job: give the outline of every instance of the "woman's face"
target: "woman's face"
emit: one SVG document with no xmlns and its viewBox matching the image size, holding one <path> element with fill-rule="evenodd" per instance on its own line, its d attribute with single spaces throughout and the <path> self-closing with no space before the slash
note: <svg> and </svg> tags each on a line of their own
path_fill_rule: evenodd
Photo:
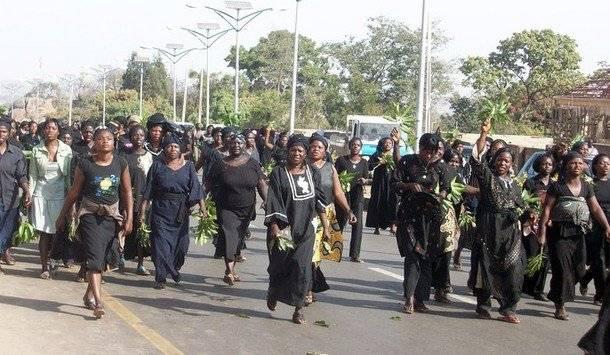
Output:
<svg viewBox="0 0 610 355">
<path fill-rule="evenodd" d="M 596 177 L 601 178 L 607 177 L 610 171 L 610 158 L 606 157 L 602 157 L 599 161 L 598 160 L 595 166 Z"/>
<path fill-rule="evenodd" d="M 540 166 L 540 173 L 544 176 L 550 175 L 552 173 L 553 169 L 553 162 L 551 158 L 550 157 L 546 157 L 541 161 Z"/>
<path fill-rule="evenodd" d="M 453 155 L 453 157 L 447 163 L 451 166 L 456 167 L 454 168 L 458 168 L 461 166 L 460 161 L 460 159 L 458 155 Z"/>
<path fill-rule="evenodd" d="M 229 152 L 230 156 L 235 157 L 239 156 L 243 153 L 244 143 L 238 139 L 234 139 L 230 141 L 229 146 Z"/>
<path fill-rule="evenodd" d="M 306 155 L 306 151 L 304 147 L 299 145 L 294 145 L 289 149 L 288 156 L 288 162 L 292 167 L 301 165 L 304 161 Z"/>
<path fill-rule="evenodd" d="M 160 143 L 162 139 L 163 131 L 162 127 L 158 125 L 150 128 L 149 132 L 150 140 L 153 143 Z"/>
<path fill-rule="evenodd" d="M 586 157 L 589 153 L 589 145 L 587 143 L 583 143 L 578 150 L 578 154 L 579 153 L 584 157 Z"/>
<path fill-rule="evenodd" d="M 436 148 L 427 148 L 420 146 L 419 158 L 426 163 L 426 164 L 431 162 L 434 161 L 437 156 L 438 149 Z"/>
<path fill-rule="evenodd" d="M 221 145 L 222 143 L 222 135 L 220 131 L 219 131 L 215 133 L 213 137 L 213 140 L 216 145 Z"/>
<path fill-rule="evenodd" d="M 512 156 L 507 152 L 503 152 L 496 158 L 495 163 L 495 168 L 496 172 L 499 176 L 503 176 L 508 174 L 509 173 L 512 166 Z"/>
<path fill-rule="evenodd" d="M 350 152 L 352 156 L 359 155 L 362 147 L 362 144 L 360 140 L 354 140 L 350 145 Z"/>
<path fill-rule="evenodd" d="M 52 122 L 48 122 L 45 126 L 44 131 L 44 137 L 46 141 L 50 141 L 58 139 L 59 135 L 59 128 L 56 123 Z"/>
<path fill-rule="evenodd" d="M 581 176 L 584 170 L 584 163 L 583 159 L 578 157 L 571 160 L 566 164 L 566 170 L 567 174 L 573 177 L 576 177 Z"/>
<path fill-rule="evenodd" d="M 106 153 L 114 151 L 114 137 L 112 133 L 108 131 L 104 131 L 94 136 L 94 151 L 101 153 Z"/>
<path fill-rule="evenodd" d="M 133 145 L 134 147 L 139 148 L 143 146 L 144 145 L 145 137 L 145 133 L 143 129 L 137 129 L 130 137 L 130 141 Z"/>
<path fill-rule="evenodd" d="M 445 147 L 443 143 L 439 141 L 437 154 L 439 159 L 443 159 L 442 158 L 445 152 Z"/>
<path fill-rule="evenodd" d="M 281 136 L 278 142 L 280 147 L 286 147 L 286 146 L 288 142 L 288 136 L 286 135 L 282 135 L 284 136 Z"/>
<path fill-rule="evenodd" d="M 82 128 L 81 134 L 83 138 L 83 142 L 87 144 L 91 142 L 93 139 L 94 127 L 92 126 L 86 126 Z"/>
<path fill-rule="evenodd" d="M 66 144 L 70 146 L 71 146 L 73 141 L 72 137 L 70 133 L 64 133 L 62 136 L 61 140 Z"/>
<path fill-rule="evenodd" d="M 5 144 L 8 138 L 9 134 L 9 130 L 8 128 L 4 126 L 0 126 L 0 144 Z"/>
<path fill-rule="evenodd" d="M 246 146 L 250 148 L 253 147 L 255 147 L 256 144 L 255 139 L 255 134 L 253 133 L 249 133 L 246 138 Z"/>
<path fill-rule="evenodd" d="M 312 160 L 315 161 L 319 161 L 325 158 L 326 156 L 326 149 L 323 143 L 317 140 L 314 140 L 314 141 L 310 143 L 309 151 L 309 155 Z"/>
<path fill-rule="evenodd" d="M 180 147 L 177 143 L 170 143 L 172 144 L 168 144 L 164 149 L 164 152 L 167 157 L 171 160 L 177 159 L 179 158 L 181 154 Z"/>
<path fill-rule="evenodd" d="M 393 149 L 394 143 L 391 139 L 386 139 L 383 144 L 383 151 L 386 152 L 391 151 Z"/>
</svg>

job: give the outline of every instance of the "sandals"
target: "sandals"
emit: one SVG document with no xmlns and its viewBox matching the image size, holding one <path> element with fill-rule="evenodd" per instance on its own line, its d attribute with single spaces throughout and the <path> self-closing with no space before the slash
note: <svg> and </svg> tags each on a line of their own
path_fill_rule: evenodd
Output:
<svg viewBox="0 0 610 355">
<path fill-rule="evenodd" d="M 476 312 L 478 315 L 480 319 L 488 320 L 492 319 L 490 312 L 484 309 L 477 309 Z"/>
<path fill-rule="evenodd" d="M 241 282 L 241 280 L 240 276 L 236 274 L 232 274 L 233 276 L 234 283 L 235 282 Z"/>
<path fill-rule="evenodd" d="M 414 312 L 414 308 L 413 304 L 409 302 L 405 302 L 405 303 L 402 308 L 402 311 L 407 314 L 413 314 Z"/>
<path fill-rule="evenodd" d="M 445 292 L 436 292 L 434 298 L 435 301 L 444 304 L 450 304 L 452 303 L 447 296 Z"/>
<path fill-rule="evenodd" d="M 295 311 L 293 314 L 292 318 L 292 322 L 296 324 L 305 324 L 306 322 L 304 318 L 303 312 L 302 309 L 295 309 Z"/>
<path fill-rule="evenodd" d="M 270 311 L 275 311 L 277 305 L 277 301 L 276 299 L 271 297 L 269 293 L 267 293 L 266 302 L 267 300 L 267 306 Z"/>
<path fill-rule="evenodd" d="M 51 277 L 50 271 L 46 270 L 44 271 L 40 274 L 40 278 L 44 280 L 48 280 L 52 278 Z"/>
<path fill-rule="evenodd" d="M 559 320 L 568 321 L 569 319 L 569 317 L 565 309 L 566 308 L 560 307 L 562 308 L 557 308 L 554 314 L 554 318 L 558 319 Z"/>
<path fill-rule="evenodd" d="M 165 289 L 165 283 L 163 282 L 155 282 L 153 288 L 158 290 L 162 290 Z"/>
<path fill-rule="evenodd" d="M 138 265 L 137 267 L 136 274 L 138 275 L 145 276 L 149 276 L 152 274 L 142 265 Z"/>
<path fill-rule="evenodd" d="M 93 313 L 96 319 L 101 319 L 105 314 L 105 312 L 102 305 L 96 305 L 93 310 Z"/>
<path fill-rule="evenodd" d="M 83 298 L 83 301 L 84 307 L 90 310 L 94 310 L 96 307 L 95 299 L 93 298 L 89 298 L 85 295 Z"/>
<path fill-rule="evenodd" d="M 429 311 L 429 308 L 422 302 L 415 302 L 413 306 L 414 311 L 420 313 L 425 313 Z"/>
<path fill-rule="evenodd" d="M 506 314 L 508 315 L 503 315 L 499 317 L 498 316 L 498 320 L 513 324 L 519 324 L 520 322 L 519 318 L 514 314 Z"/>
<path fill-rule="evenodd" d="M 234 277 L 232 274 L 225 274 L 224 279 L 223 277 L 223 282 L 231 286 L 233 286 L 235 282 Z"/>
</svg>

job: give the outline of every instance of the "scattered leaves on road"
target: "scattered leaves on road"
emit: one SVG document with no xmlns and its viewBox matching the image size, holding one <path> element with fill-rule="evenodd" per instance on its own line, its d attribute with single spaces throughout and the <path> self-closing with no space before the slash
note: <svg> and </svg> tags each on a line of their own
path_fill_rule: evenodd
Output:
<svg viewBox="0 0 610 355">
<path fill-rule="evenodd" d="M 238 313 L 234 315 L 241 318 L 245 318 L 247 319 L 251 318 L 250 316 L 242 313 Z"/>
<path fill-rule="evenodd" d="M 317 320 L 319 321 L 315 321 L 314 324 L 319 326 L 328 328 L 329 327 L 336 324 L 332 324 L 324 320 Z"/>
<path fill-rule="evenodd" d="M 390 319 L 396 321 L 400 321 L 401 319 L 401 317 L 399 316 L 394 316 L 390 317 Z"/>
</svg>

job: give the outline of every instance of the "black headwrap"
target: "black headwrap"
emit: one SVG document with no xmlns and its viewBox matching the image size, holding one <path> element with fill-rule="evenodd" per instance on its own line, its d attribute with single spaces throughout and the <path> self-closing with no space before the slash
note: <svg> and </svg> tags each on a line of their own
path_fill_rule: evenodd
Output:
<svg viewBox="0 0 610 355">
<path fill-rule="evenodd" d="M 317 133 L 313 133 L 309 140 L 309 144 L 313 143 L 314 141 L 318 141 L 322 143 L 327 151 L 329 146 L 328 142 L 325 137 Z"/>
<path fill-rule="evenodd" d="M 304 147 L 305 150 L 308 150 L 309 146 L 309 141 L 306 137 L 301 134 L 295 134 L 290 137 L 287 144 L 287 149 L 289 150 L 294 146 L 300 146 Z"/>
<path fill-rule="evenodd" d="M 245 137 L 241 134 L 237 134 L 232 137 L 232 140 L 236 141 L 242 144 L 245 144 Z"/>
<path fill-rule="evenodd" d="M 9 130 L 13 129 L 12 128 L 11 122 L 7 120 L 3 119 L 1 120 L 0 121 L 0 127 L 5 127 Z"/>
<path fill-rule="evenodd" d="M 165 129 L 165 125 L 167 121 L 167 119 L 160 113 L 156 113 L 152 115 L 147 119 L 146 129 L 149 130 L 154 126 L 159 125 L 163 126 Z"/>
<path fill-rule="evenodd" d="M 161 145 L 164 150 L 168 145 L 173 144 L 178 144 L 182 149 L 182 139 L 176 134 L 172 132 L 168 132 L 163 139 Z"/>
<path fill-rule="evenodd" d="M 223 127 L 221 131 L 222 137 L 225 137 L 229 135 L 234 135 L 235 133 L 234 129 L 230 127 Z"/>
</svg>

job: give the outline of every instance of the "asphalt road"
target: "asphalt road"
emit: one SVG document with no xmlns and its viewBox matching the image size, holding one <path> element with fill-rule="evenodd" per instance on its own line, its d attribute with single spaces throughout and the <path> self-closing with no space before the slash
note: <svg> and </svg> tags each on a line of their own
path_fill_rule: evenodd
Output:
<svg viewBox="0 0 610 355">
<path fill-rule="evenodd" d="M 493 320 L 479 320 L 474 313 L 474 298 L 465 286 L 468 267 L 468 252 L 463 255 L 464 271 L 451 273 L 454 292 L 451 305 L 443 305 L 430 301 L 430 313 L 408 315 L 400 313 L 402 298 L 402 261 L 397 252 L 395 241 L 388 233 L 376 237 L 365 227 L 361 264 L 344 261 L 340 263 L 323 262 L 322 268 L 332 289 L 318 296 L 319 301 L 305 310 L 306 325 L 295 325 L 290 322 L 293 308 L 282 304 L 272 313 L 266 309 L 267 261 L 261 215 L 252 225 L 253 239 L 248 242 L 247 261 L 237 266 L 243 281 L 232 288 L 223 283 L 224 263 L 211 257 L 213 250 L 211 245 L 197 246 L 192 243 L 188 259 L 183 270 L 184 284 L 176 288 L 170 281 L 166 290 L 153 290 L 153 277 L 135 276 L 135 263 L 128 261 L 126 273 L 109 273 L 104 276 L 106 316 L 97 322 L 90 312 L 82 307 L 82 295 L 86 286 L 72 281 L 77 270 L 60 268 L 54 280 L 44 281 L 39 279 L 38 255 L 34 244 L 16 250 L 17 266 L 3 266 L 6 274 L 0 277 L 0 354 L 59 353 L 121 353 L 252 354 L 365 354 L 434 353 L 469 354 L 580 354 L 576 342 L 596 320 L 598 308 L 592 305 L 592 295 L 567 305 L 572 320 L 564 322 L 553 319 L 553 303 L 542 303 L 525 296 L 519 304 L 520 326 Z M 315 321 L 322 321 L 329 326 L 315 325 Z M 146 265 L 152 270 L 152 262 Z"/>
</svg>

